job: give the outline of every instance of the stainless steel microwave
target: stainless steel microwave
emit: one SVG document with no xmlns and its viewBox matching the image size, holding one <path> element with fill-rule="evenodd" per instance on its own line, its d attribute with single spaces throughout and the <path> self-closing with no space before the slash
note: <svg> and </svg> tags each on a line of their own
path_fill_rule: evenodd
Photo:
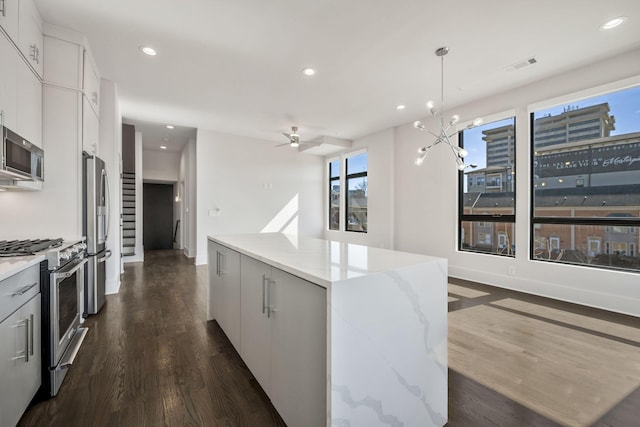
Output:
<svg viewBox="0 0 640 427">
<path fill-rule="evenodd" d="M 44 153 L 42 149 L 24 139 L 6 127 L 2 126 L 2 161 L 0 171 L 0 177 L 8 178 L 14 180 L 19 180 L 44 181 Z"/>
</svg>

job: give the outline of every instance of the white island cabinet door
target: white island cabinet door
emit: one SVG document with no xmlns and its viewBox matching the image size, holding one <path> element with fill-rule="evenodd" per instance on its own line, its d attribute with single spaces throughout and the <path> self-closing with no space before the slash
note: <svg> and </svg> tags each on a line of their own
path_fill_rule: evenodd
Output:
<svg viewBox="0 0 640 427">
<path fill-rule="evenodd" d="M 241 339 L 240 354 L 245 363 L 265 392 L 270 396 L 271 382 L 271 324 L 269 315 L 266 310 L 268 286 L 268 281 L 271 275 L 271 266 L 242 254 L 241 259 Z"/>
<path fill-rule="evenodd" d="M 326 289 L 275 268 L 272 273 L 272 280 L 270 292 L 272 311 L 271 317 L 272 327 L 272 388 L 270 396 L 275 407 L 288 425 L 294 427 L 298 426 L 311 427 L 326 425 L 327 410 L 326 406 L 327 358 L 327 293 Z"/>
<path fill-rule="evenodd" d="M 208 268 L 209 282 L 208 305 L 208 315 L 207 320 L 218 320 L 218 324 L 221 314 L 221 301 L 222 277 L 219 273 L 219 268 L 218 264 L 221 250 L 221 246 L 211 241 L 208 241 Z"/>
<path fill-rule="evenodd" d="M 221 326 L 234 347 L 239 351 L 241 342 L 240 341 L 241 334 L 240 315 L 241 300 L 240 291 L 240 253 L 222 246 L 219 261 L 219 271 L 222 278 L 221 303 Z"/>
</svg>

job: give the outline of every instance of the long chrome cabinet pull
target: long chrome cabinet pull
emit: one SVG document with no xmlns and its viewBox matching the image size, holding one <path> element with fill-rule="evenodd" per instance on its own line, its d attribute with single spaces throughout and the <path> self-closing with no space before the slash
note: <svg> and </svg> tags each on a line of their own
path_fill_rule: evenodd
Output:
<svg viewBox="0 0 640 427">
<path fill-rule="evenodd" d="M 220 252 L 218 251 L 216 251 L 216 275 L 219 276 L 220 276 Z"/>
<path fill-rule="evenodd" d="M 34 282 L 33 284 L 25 286 L 22 288 L 11 294 L 12 298 L 14 296 L 19 296 L 23 295 L 27 292 L 34 287 L 38 285 L 38 282 Z"/>
<path fill-rule="evenodd" d="M 263 274 L 262 277 L 262 312 L 264 315 L 266 308 L 266 302 L 265 304 L 266 293 L 265 289 L 266 285 L 266 281 L 267 279 L 265 274 Z"/>
<path fill-rule="evenodd" d="M 34 354 L 34 316 L 32 313 L 30 316 L 30 330 L 31 334 L 30 343 L 30 355 L 33 356 Z"/>
<path fill-rule="evenodd" d="M 29 360 L 29 356 L 30 338 L 30 330 L 32 322 L 33 321 L 28 318 L 26 320 L 25 318 L 26 326 L 26 331 L 25 338 L 26 336 L 25 345 L 25 362 L 26 364 Z"/>
</svg>

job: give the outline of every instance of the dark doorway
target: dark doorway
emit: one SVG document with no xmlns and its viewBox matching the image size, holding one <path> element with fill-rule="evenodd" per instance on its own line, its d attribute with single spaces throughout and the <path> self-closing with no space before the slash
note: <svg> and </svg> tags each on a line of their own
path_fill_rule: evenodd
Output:
<svg viewBox="0 0 640 427">
<path fill-rule="evenodd" d="M 144 250 L 172 249 L 173 199 L 173 185 L 169 184 L 153 184 L 143 183 L 143 238 Z"/>
</svg>

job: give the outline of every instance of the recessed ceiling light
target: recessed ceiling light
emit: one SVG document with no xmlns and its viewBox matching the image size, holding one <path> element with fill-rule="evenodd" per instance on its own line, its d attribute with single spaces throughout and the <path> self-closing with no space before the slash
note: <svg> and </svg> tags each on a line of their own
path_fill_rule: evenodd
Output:
<svg viewBox="0 0 640 427">
<path fill-rule="evenodd" d="M 308 67 L 302 69 L 302 73 L 307 76 L 312 76 L 316 74 L 316 73 L 315 69 Z"/>
<path fill-rule="evenodd" d="M 164 150 L 168 149 L 167 148 L 166 146 L 162 145 L 159 147 Z"/>
<path fill-rule="evenodd" d="M 405 105 L 399 104 L 401 105 L 397 105 L 396 108 L 398 110 L 403 110 L 407 107 Z"/>
<path fill-rule="evenodd" d="M 147 55 L 151 56 L 155 56 L 157 54 L 156 50 L 149 46 L 140 46 L 140 50 Z"/>
<path fill-rule="evenodd" d="M 624 17 L 618 17 L 611 19 L 606 22 L 599 27 L 603 30 L 609 30 L 614 28 L 622 24 L 628 18 Z"/>
<path fill-rule="evenodd" d="M 166 128 L 169 129 L 174 129 L 174 126 L 172 125 L 166 125 Z"/>
</svg>

